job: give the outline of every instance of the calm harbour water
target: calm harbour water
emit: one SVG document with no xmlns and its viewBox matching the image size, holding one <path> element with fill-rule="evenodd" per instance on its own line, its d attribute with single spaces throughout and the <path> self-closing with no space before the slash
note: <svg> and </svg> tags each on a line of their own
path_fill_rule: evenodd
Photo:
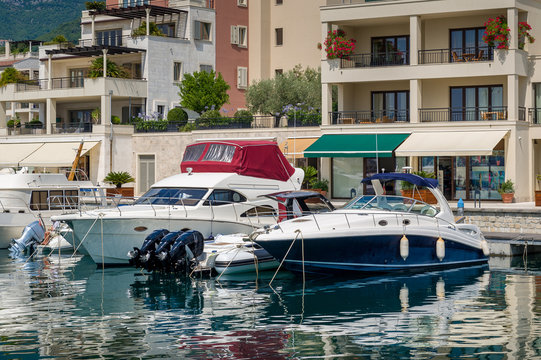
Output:
<svg viewBox="0 0 541 360">
<path fill-rule="evenodd" d="M 230 279 L 193 279 L 161 275 L 145 275 L 135 269 L 125 268 L 97 269 L 89 258 L 52 255 L 28 261 L 9 259 L 7 250 L 0 250 L 0 358 L 4 359 L 179 358 L 202 359 L 378 358 L 447 359 L 451 358 L 508 359 L 532 359 L 541 356 L 541 257 L 529 257 L 525 265 L 522 258 L 505 259 L 486 266 L 394 277 L 308 279 L 303 289 L 302 279 L 286 273 L 269 285 L 271 274 L 263 274 L 257 282 L 254 275 Z"/>
</svg>

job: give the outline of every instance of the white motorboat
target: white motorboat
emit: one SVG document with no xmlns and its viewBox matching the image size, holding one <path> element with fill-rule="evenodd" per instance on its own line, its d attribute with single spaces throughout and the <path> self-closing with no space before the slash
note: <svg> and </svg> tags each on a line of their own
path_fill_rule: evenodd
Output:
<svg viewBox="0 0 541 360">
<path fill-rule="evenodd" d="M 325 214 L 315 214 L 284 221 L 270 228 L 260 229 L 252 234 L 251 238 L 282 263 L 289 270 L 319 273 L 340 272 L 352 272 L 381 273 L 403 271 L 415 271 L 486 263 L 488 259 L 488 245 L 478 227 L 471 224 L 457 224 L 448 203 L 439 189 L 437 180 L 423 178 L 413 174 L 395 173 L 382 173 L 363 180 L 364 183 L 371 183 L 375 190 L 375 195 L 362 195 L 352 200 L 342 208 Z M 439 204 L 432 206 L 417 199 L 385 194 L 390 192 L 388 186 L 384 187 L 383 183 L 389 181 L 406 181 L 416 186 L 429 188 Z"/>
<path fill-rule="evenodd" d="M 147 236 L 157 229 L 165 229 L 171 232 L 193 230 L 199 231 L 206 240 L 218 234 L 249 233 L 262 226 L 276 223 L 277 206 L 275 201 L 259 196 L 279 191 L 298 190 L 304 177 L 303 171 L 292 167 L 280 151 L 276 143 L 271 141 L 206 141 L 188 145 L 181 163 L 181 173 L 155 183 L 150 190 L 132 204 L 58 216 L 54 220 L 65 221 L 73 231 L 73 246 L 87 252 L 97 264 L 129 264 L 127 253 L 135 248 L 141 247 Z"/>
<path fill-rule="evenodd" d="M 27 173 L 24 169 L 18 172 L 5 168 L 0 174 L 0 249 L 8 248 L 11 239 L 20 237 L 25 227 L 34 221 L 41 219 L 47 228 L 52 225 L 51 216 L 60 214 L 69 209 L 77 209 L 83 199 L 94 202 L 100 202 L 104 195 L 102 189 L 94 185 L 89 181 L 69 181 L 64 174 L 56 173 Z"/>
</svg>

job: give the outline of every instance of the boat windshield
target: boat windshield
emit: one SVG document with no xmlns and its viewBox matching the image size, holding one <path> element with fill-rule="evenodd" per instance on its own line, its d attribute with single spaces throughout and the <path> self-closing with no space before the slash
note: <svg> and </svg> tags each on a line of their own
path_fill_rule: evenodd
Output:
<svg viewBox="0 0 541 360">
<path fill-rule="evenodd" d="M 344 209 L 367 210 L 367 209 L 374 210 L 396 211 L 400 212 L 415 213 L 433 217 L 439 212 L 437 208 L 424 202 L 410 198 L 406 198 L 401 196 L 391 196 L 381 195 L 377 196 L 373 195 L 363 195 L 352 200 L 344 206 Z"/>
<path fill-rule="evenodd" d="M 137 204 L 169 205 L 196 206 L 209 190 L 205 188 L 152 188 L 134 202 Z"/>
</svg>

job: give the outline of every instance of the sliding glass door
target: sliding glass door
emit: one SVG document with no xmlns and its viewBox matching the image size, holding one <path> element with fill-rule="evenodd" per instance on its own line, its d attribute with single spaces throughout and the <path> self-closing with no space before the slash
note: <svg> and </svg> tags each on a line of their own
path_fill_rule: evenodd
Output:
<svg viewBox="0 0 541 360">
<path fill-rule="evenodd" d="M 387 91 L 385 92 L 372 92 L 372 111 L 373 121 L 380 122 L 409 121 L 409 91 Z"/>
<path fill-rule="evenodd" d="M 409 36 L 393 36 L 391 37 L 384 37 L 372 38 L 372 65 L 378 66 L 389 65 L 400 65 L 409 64 Z"/>
<path fill-rule="evenodd" d="M 492 59 L 492 50 L 482 39 L 485 29 L 486 28 L 470 28 L 466 29 L 456 29 L 450 30 L 450 53 L 451 61 L 478 60 L 485 60 Z"/>
<path fill-rule="evenodd" d="M 502 120 L 507 118 L 506 109 L 503 105 L 503 85 L 491 85 L 489 86 L 465 87 L 450 87 L 451 121 L 467 121 L 490 120 Z"/>
</svg>

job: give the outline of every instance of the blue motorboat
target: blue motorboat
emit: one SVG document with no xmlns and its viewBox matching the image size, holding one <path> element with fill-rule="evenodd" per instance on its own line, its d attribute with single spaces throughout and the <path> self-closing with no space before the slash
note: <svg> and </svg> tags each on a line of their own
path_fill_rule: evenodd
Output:
<svg viewBox="0 0 541 360">
<path fill-rule="evenodd" d="M 342 208 L 329 212 L 299 217 L 281 222 L 272 227 L 260 229 L 250 236 L 289 270 L 319 273 L 340 272 L 355 272 L 378 273 L 430 270 L 449 267 L 468 266 L 487 262 L 489 253 L 487 243 L 479 228 L 472 224 L 457 223 L 447 201 L 439 189 L 437 180 L 424 178 L 417 175 L 404 173 L 381 173 L 361 180 L 373 187 L 375 194 L 357 196 Z M 437 204 L 428 204 L 416 196 L 408 197 L 390 194 L 397 193 L 402 182 L 410 183 L 414 192 L 422 187 L 430 190 L 436 200 Z"/>
</svg>

